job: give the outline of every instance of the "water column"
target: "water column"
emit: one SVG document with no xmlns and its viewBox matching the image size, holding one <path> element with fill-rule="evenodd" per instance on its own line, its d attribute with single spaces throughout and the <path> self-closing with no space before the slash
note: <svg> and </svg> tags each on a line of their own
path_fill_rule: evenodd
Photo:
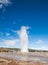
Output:
<svg viewBox="0 0 48 65">
<path fill-rule="evenodd" d="M 19 33 L 20 42 L 21 48 L 21 52 L 28 52 L 28 36 L 27 29 L 29 29 L 29 27 L 23 26 L 22 26 L 18 33 Z"/>
</svg>

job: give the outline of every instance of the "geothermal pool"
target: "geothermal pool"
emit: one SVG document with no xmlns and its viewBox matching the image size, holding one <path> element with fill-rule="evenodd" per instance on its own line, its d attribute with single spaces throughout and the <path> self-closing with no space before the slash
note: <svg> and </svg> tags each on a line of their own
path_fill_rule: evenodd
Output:
<svg viewBox="0 0 48 65">
<path fill-rule="evenodd" d="M 15 60 L 19 60 L 32 62 L 46 62 L 47 64 L 48 60 L 48 57 L 46 57 L 39 55 L 35 54 L 37 55 L 33 54 L 29 55 L 31 54 L 27 55 L 29 54 L 26 55 L 22 54 L 24 55 L 18 54 L 18 55 L 14 53 L 9 54 L 11 53 L 2 53 L 1 55 L 0 53 L 0 57 L 7 58 Z"/>
</svg>

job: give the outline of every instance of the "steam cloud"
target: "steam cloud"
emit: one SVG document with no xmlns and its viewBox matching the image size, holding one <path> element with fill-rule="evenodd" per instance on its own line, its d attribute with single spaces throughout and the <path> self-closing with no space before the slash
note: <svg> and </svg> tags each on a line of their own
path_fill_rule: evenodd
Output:
<svg viewBox="0 0 48 65">
<path fill-rule="evenodd" d="M 19 34 L 21 47 L 21 52 L 28 52 L 28 38 L 27 29 L 29 29 L 29 27 L 23 26 L 21 28 L 17 33 Z"/>
</svg>

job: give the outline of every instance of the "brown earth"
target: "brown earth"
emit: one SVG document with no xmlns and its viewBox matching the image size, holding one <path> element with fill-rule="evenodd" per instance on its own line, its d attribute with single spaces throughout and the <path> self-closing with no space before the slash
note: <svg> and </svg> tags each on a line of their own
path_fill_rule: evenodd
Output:
<svg viewBox="0 0 48 65">
<path fill-rule="evenodd" d="M 1 58 L 0 56 L 0 65 L 48 65 L 48 63 L 42 62 L 36 62 L 24 61 L 14 60 L 5 58 Z M 15 52 L 17 53 L 8 52 L 9 55 L 14 55 L 12 54 L 19 55 L 40 55 L 48 58 L 48 52 L 45 53 L 41 52 L 37 53 L 39 52 L 26 53 L 22 53 L 18 52 L 19 53 Z M 0 52 L 0 54 L 4 54 L 6 52 Z"/>
<path fill-rule="evenodd" d="M 24 61 L 21 61 L 8 59 L 4 58 L 0 58 L 0 65 L 48 65 L 48 63 L 44 63 L 38 62 L 30 62 L 26 61 L 28 62 Z"/>
</svg>

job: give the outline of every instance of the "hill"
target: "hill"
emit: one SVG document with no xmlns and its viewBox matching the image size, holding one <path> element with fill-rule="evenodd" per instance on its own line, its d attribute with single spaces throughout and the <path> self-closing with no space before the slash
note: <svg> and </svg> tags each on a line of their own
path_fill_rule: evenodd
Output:
<svg viewBox="0 0 48 65">
<path fill-rule="evenodd" d="M 0 48 L 0 52 L 16 52 L 20 51 L 20 48 L 2 48 L 4 47 Z M 28 49 L 30 53 L 31 52 L 48 52 L 47 50 L 38 50 L 32 49 Z"/>
</svg>

